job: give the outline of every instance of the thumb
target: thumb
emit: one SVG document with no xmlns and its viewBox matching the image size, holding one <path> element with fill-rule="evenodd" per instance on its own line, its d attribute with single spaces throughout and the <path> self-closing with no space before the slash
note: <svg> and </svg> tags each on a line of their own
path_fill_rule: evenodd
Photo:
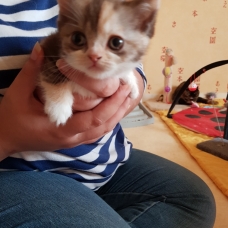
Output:
<svg viewBox="0 0 228 228">
<path fill-rule="evenodd" d="M 13 83 L 17 88 L 21 88 L 24 90 L 31 90 L 26 92 L 33 92 L 35 88 L 37 85 L 37 77 L 39 73 L 41 66 L 43 58 L 43 51 L 39 43 L 37 42 L 33 48 L 32 52 L 29 58 L 25 64 L 24 65 L 20 72 Z"/>
</svg>

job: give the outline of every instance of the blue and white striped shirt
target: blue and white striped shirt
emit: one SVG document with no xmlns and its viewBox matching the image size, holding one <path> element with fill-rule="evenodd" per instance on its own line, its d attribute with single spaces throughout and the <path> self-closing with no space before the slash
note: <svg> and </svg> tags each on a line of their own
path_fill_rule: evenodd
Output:
<svg viewBox="0 0 228 228">
<path fill-rule="evenodd" d="M 64 175 L 76 179 L 91 189 L 96 190 L 110 180 L 119 166 L 125 163 L 129 157 L 132 145 L 124 135 L 123 131 L 119 123 L 113 130 L 96 142 L 89 145 L 81 145 L 71 149 L 64 149 L 52 152 L 50 151 L 42 152 L 36 151 L 18 153 L 11 156 L 0 162 L 0 171 L 18 170 L 29 171 L 48 171 Z M 4 0 L 0 0 L 0 95 L 3 96 L 5 91 L 10 85 L 22 67 L 29 55 L 35 43 L 42 38 L 56 30 L 56 22 L 59 8 L 56 0 L 12 0 L 8 1 Z M 137 69 L 145 81 L 146 81 L 141 64 Z"/>
</svg>

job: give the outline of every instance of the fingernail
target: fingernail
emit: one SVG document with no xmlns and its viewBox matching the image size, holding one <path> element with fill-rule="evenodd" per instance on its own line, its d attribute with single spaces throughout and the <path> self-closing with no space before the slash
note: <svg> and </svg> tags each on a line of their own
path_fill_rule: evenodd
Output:
<svg viewBox="0 0 228 228">
<path fill-rule="evenodd" d="M 31 54 L 30 57 L 33 61 L 37 60 L 38 57 L 41 50 L 41 46 L 40 46 L 39 42 L 36 42 L 36 44 L 34 46 Z"/>
<path fill-rule="evenodd" d="M 56 66 L 59 67 L 60 65 L 60 60 L 57 60 L 56 62 Z"/>
</svg>

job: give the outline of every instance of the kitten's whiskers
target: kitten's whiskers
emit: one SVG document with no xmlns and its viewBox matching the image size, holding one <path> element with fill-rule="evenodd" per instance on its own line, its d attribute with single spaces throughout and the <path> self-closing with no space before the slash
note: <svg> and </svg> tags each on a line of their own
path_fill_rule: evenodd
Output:
<svg viewBox="0 0 228 228">
<path fill-rule="evenodd" d="M 66 78 L 75 78 L 80 77 L 78 76 L 82 74 L 84 73 L 73 68 L 67 63 L 59 68 L 61 71 L 61 69 L 69 76 Z M 77 73 L 80 72 L 81 74 Z"/>
</svg>

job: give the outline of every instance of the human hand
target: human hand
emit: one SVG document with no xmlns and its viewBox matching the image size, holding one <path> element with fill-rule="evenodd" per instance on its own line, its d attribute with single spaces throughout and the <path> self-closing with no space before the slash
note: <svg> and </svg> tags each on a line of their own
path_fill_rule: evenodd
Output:
<svg viewBox="0 0 228 228">
<path fill-rule="evenodd" d="M 23 68 L 7 91 L 0 105 L 0 160 L 14 153 L 24 151 L 50 151 L 65 148 L 70 148 L 81 144 L 85 144 L 93 142 L 114 128 L 117 123 L 122 119 L 129 107 L 130 103 L 130 99 L 128 96 L 130 92 L 130 88 L 126 85 L 120 86 L 116 92 L 110 97 L 106 99 L 93 109 L 85 112 L 77 112 L 67 121 L 66 125 L 57 128 L 54 123 L 51 123 L 43 110 L 43 104 L 33 95 L 37 85 L 37 80 L 43 58 L 43 52 L 38 44 L 37 44 L 33 50 L 32 54 L 28 61 L 25 64 Z"/>
<path fill-rule="evenodd" d="M 94 98 L 84 98 L 77 94 L 74 95 L 75 98 L 74 103 L 74 107 L 73 105 L 74 110 L 82 111 L 91 109 L 98 105 L 103 99 L 110 96 L 116 92 L 120 85 L 120 81 L 118 77 L 113 77 L 105 79 L 95 79 L 87 76 L 83 73 L 74 69 L 67 64 L 63 59 L 59 59 L 56 64 L 58 68 L 61 72 L 63 74 L 69 79 L 73 81 L 86 89 L 94 93 L 98 97 Z"/>
<path fill-rule="evenodd" d="M 117 90 L 120 85 L 119 77 L 113 77 L 106 79 L 99 80 L 91 78 L 82 73 L 71 68 L 63 59 L 59 59 L 56 64 L 58 68 L 66 77 L 82 86 L 83 87 L 97 95 L 97 98 L 93 99 L 84 99 L 78 95 L 75 95 L 74 110 L 88 110 L 93 108 L 103 100 L 103 98 L 110 96 Z M 134 75 L 136 78 L 138 83 L 139 95 L 136 99 L 131 99 L 130 106 L 127 111 L 126 110 L 125 116 L 128 114 L 137 106 L 141 99 L 143 95 L 144 89 L 144 83 L 142 79 L 142 77 L 138 72 L 138 71 L 134 69 Z"/>
</svg>

